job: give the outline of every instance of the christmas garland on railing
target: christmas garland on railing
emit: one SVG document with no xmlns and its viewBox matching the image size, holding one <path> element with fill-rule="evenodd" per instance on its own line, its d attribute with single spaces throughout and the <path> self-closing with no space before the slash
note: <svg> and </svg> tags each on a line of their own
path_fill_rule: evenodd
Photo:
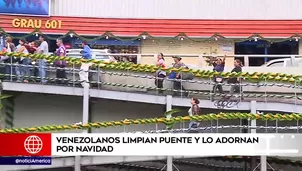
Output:
<svg viewBox="0 0 302 171">
<path fill-rule="evenodd" d="M 19 57 L 24 57 L 34 59 L 44 59 L 50 62 L 53 62 L 57 60 L 65 61 L 76 65 L 82 63 L 93 63 L 94 66 L 99 67 L 106 69 L 117 70 L 121 70 L 135 72 L 154 73 L 158 70 L 162 70 L 168 73 L 175 72 L 187 72 L 192 73 L 195 77 L 200 78 L 207 79 L 211 78 L 215 76 L 220 76 L 224 78 L 240 77 L 247 80 L 254 81 L 279 81 L 291 83 L 301 83 L 302 75 L 296 75 L 280 73 L 264 73 L 256 72 L 252 73 L 244 72 L 239 73 L 231 72 L 220 72 L 205 70 L 182 69 L 170 68 L 164 68 L 158 67 L 154 65 L 145 65 L 129 63 L 110 63 L 98 60 L 93 59 L 89 60 L 85 60 L 77 58 L 68 57 L 50 56 L 39 54 L 26 54 L 10 52 L 0 52 L 0 56 Z"/>
<path fill-rule="evenodd" d="M 259 120 L 282 121 L 290 121 L 295 120 L 297 121 L 302 120 L 302 114 L 285 114 L 287 115 L 279 114 L 267 114 L 263 115 L 247 113 L 221 113 L 217 114 L 196 115 L 192 116 L 183 116 L 173 117 L 169 119 L 164 117 L 157 118 L 139 119 L 126 119 L 118 121 L 93 122 L 86 124 L 79 124 L 57 125 L 52 125 L 32 127 L 24 128 L 20 128 L 4 129 L 0 130 L 0 133 L 19 133 L 42 132 L 57 131 L 70 130 L 80 129 L 99 128 L 103 128 L 119 126 L 139 125 L 156 124 L 160 124 L 171 125 L 188 121 L 200 121 L 223 120 L 229 120 L 242 119 Z"/>
<path fill-rule="evenodd" d="M 108 75 L 113 76 L 133 77 L 134 78 L 154 79 L 160 79 L 168 81 L 176 81 L 184 83 L 193 83 L 211 85 L 233 86 L 235 85 L 244 86 L 263 87 L 268 86 L 266 87 L 271 87 L 275 86 L 278 87 L 291 88 L 295 88 L 302 89 L 302 85 L 301 87 L 298 83 L 292 84 L 280 83 L 276 83 L 272 82 L 268 83 L 264 80 L 264 82 L 262 83 L 250 83 L 246 82 L 242 83 L 224 83 L 226 82 L 220 83 L 216 83 L 211 80 L 204 81 L 200 80 L 185 80 L 179 79 L 161 78 L 151 75 L 141 74 L 137 74 L 126 72 L 115 72 L 117 71 L 110 72 L 112 71 L 96 70 L 92 69 L 88 71 L 91 73 L 95 73 Z M 47 69 L 54 71 L 58 69 L 68 71 L 76 72 L 80 72 L 80 68 L 68 68 L 70 67 L 65 68 L 49 66 L 48 65 Z M 12 66 L 21 66 L 25 67 L 29 65 L 17 64 L 12 64 Z M 9 77 L 11 75 L 5 75 Z M 7 65 L 11 65 L 9 64 L 4 64 Z"/>
<path fill-rule="evenodd" d="M 302 97 L 296 95 L 280 94 L 257 93 L 246 93 L 238 95 L 239 94 L 229 94 L 213 93 L 209 91 L 204 91 L 184 90 L 179 90 L 167 88 L 150 87 L 141 85 L 135 85 L 118 83 L 106 82 L 91 81 L 87 83 L 91 84 L 104 85 L 123 88 L 128 88 L 145 89 L 151 91 L 163 91 L 183 93 L 187 93 L 193 95 L 201 95 L 210 96 L 210 95 L 214 97 L 218 96 L 219 97 L 233 97 L 238 98 L 242 97 L 247 98 L 270 98 L 287 99 L 291 99 L 302 100 Z M 79 80 L 75 80 L 62 78 L 58 78 L 44 77 L 44 80 L 47 81 L 53 82 L 58 81 L 69 82 L 73 84 L 79 84 L 83 81 Z M 41 79 L 41 77 L 31 76 L 25 76 L 22 78 L 36 81 Z M 8 77 L 17 78 L 17 76 L 16 75 L 4 74 L 0 74 L 0 77 Z"/>
<path fill-rule="evenodd" d="M 0 97 L 0 128 L 3 127 L 3 128 L 6 127 L 6 128 L 10 126 L 11 124 L 12 126 L 12 123 L 11 123 L 13 119 L 11 115 L 13 114 L 13 111 L 10 110 L 13 110 L 14 106 L 14 104 L 7 104 L 7 102 L 4 102 L 7 100 L 14 97 L 13 96 L 13 95 L 6 94 L 2 94 L 2 92 L 1 90 Z M 3 124 L 5 125 L 1 125 L 1 123 L 3 119 L 4 117 L 4 121 Z M 2 111 L 4 106 L 5 110 L 6 111 Z M 9 123 L 10 125 L 8 125 Z"/>
</svg>

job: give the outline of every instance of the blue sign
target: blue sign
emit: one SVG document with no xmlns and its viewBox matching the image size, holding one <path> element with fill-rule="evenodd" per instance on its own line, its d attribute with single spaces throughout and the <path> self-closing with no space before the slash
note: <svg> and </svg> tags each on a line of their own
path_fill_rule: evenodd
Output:
<svg viewBox="0 0 302 171">
<path fill-rule="evenodd" d="M 49 16 L 50 14 L 50 0 L 0 0 L 0 13 L 4 14 L 15 15 L 26 15 L 45 16 Z"/>
</svg>

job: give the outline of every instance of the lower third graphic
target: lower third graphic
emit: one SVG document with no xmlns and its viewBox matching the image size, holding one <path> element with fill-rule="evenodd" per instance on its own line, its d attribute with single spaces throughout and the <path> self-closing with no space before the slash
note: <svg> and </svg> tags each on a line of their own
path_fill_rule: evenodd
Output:
<svg viewBox="0 0 302 171">
<path fill-rule="evenodd" d="M 50 157 L 0 157 L 0 165 L 51 165 L 52 161 L 52 158 Z"/>
</svg>

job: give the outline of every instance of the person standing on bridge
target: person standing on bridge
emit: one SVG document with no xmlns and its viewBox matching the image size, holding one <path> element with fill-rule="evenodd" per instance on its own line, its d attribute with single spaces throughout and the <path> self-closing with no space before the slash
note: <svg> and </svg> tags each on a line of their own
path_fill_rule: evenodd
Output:
<svg viewBox="0 0 302 171">
<path fill-rule="evenodd" d="M 175 79 L 177 80 L 173 81 L 173 89 L 176 90 L 184 90 L 184 86 L 183 88 L 181 80 L 182 79 L 181 77 L 181 73 L 179 72 L 172 71 L 169 76 L 169 79 Z M 180 69 L 186 67 L 184 63 L 181 60 L 183 59 L 179 56 L 172 56 L 173 59 L 175 63 L 173 64 L 173 68 Z M 179 93 L 173 92 L 173 95 L 178 95 Z M 180 93 L 181 95 L 182 93 L 182 92 Z"/>
<path fill-rule="evenodd" d="M 5 75 L 4 80 L 11 80 L 12 77 L 11 77 L 13 73 L 12 74 L 13 68 L 13 66 L 12 65 L 15 60 L 15 58 L 13 57 L 8 56 L 4 56 L 2 57 L 1 58 L 1 62 L 2 60 L 5 64 L 4 67 L 4 71 Z M 16 48 L 15 45 L 12 40 L 13 40 L 12 37 L 8 37 L 10 36 L 6 37 L 5 41 L 5 45 L 4 52 L 15 52 Z"/>
<path fill-rule="evenodd" d="M 80 71 L 79 74 L 80 79 L 81 83 L 81 84 L 83 87 L 88 86 L 89 88 L 89 68 L 91 65 L 91 63 L 83 62 L 81 65 Z M 83 50 L 81 50 L 82 58 L 85 60 L 90 60 L 92 57 L 91 50 L 89 46 L 88 46 L 86 41 L 83 41 L 82 44 Z"/>
<path fill-rule="evenodd" d="M 241 93 L 241 87 L 240 83 L 241 81 L 239 77 L 232 77 L 234 78 L 229 78 L 228 82 L 229 84 L 233 84 L 235 85 L 231 85 L 230 92 L 230 94 L 239 93 Z M 242 66 L 243 66 L 241 61 L 238 59 L 237 58 L 234 62 L 234 67 L 232 71 L 230 72 L 234 72 L 238 73 L 242 72 Z"/>
<path fill-rule="evenodd" d="M 162 70 L 158 70 L 156 73 L 155 85 L 159 88 L 163 88 L 163 83 L 164 79 L 166 76 L 166 72 Z M 163 53 L 159 53 L 157 57 L 157 61 L 156 66 L 158 67 L 165 68 L 165 61 Z M 160 91 L 161 93 L 161 90 Z"/>
<path fill-rule="evenodd" d="M 226 56 L 224 56 L 223 59 L 219 58 L 215 58 L 211 60 L 212 62 L 213 68 L 214 66 L 213 71 L 219 72 L 219 73 L 224 71 L 225 66 L 225 62 Z M 219 76 L 214 76 L 214 80 L 215 84 L 213 87 L 213 93 L 217 93 L 216 92 L 217 89 L 221 95 L 223 93 L 223 89 L 221 84 L 223 83 L 223 78 Z"/>
<path fill-rule="evenodd" d="M 63 79 L 67 79 L 66 74 L 66 68 L 65 70 L 66 65 L 66 61 L 58 60 L 54 62 L 56 63 L 54 64 L 57 69 L 56 72 L 56 78 L 57 78 L 61 79 L 56 82 L 59 84 L 65 84 L 65 80 Z M 66 49 L 63 43 L 63 40 L 62 39 L 58 39 L 56 45 L 57 43 L 58 48 L 56 52 L 56 55 L 60 57 L 65 57 L 66 55 Z"/>
<path fill-rule="evenodd" d="M 37 48 L 37 52 L 40 54 L 42 54 L 46 56 L 49 54 L 49 48 L 48 44 L 46 40 L 46 36 L 44 35 L 40 35 L 39 39 L 41 43 L 39 47 Z M 46 69 L 47 61 L 44 59 L 39 59 L 38 61 L 39 71 L 39 75 L 41 79 L 42 84 L 46 84 L 46 79 L 45 81 L 46 75 Z"/>
<path fill-rule="evenodd" d="M 200 103 L 198 99 L 194 98 L 192 98 L 191 101 L 191 105 L 192 105 L 188 112 L 189 113 L 189 117 L 190 116 L 198 115 L 200 112 L 199 103 Z M 193 128 L 197 128 L 199 125 L 199 123 L 194 121 L 191 121 L 189 124 L 189 129 Z"/>
<path fill-rule="evenodd" d="M 30 58 L 26 58 L 22 57 L 21 58 L 17 58 L 16 61 L 19 65 L 16 66 L 15 69 L 17 77 L 17 82 L 23 82 L 27 83 L 30 75 L 30 70 L 29 66 L 30 62 Z M 25 39 L 20 39 L 19 41 L 19 45 L 17 47 L 16 52 L 19 53 L 27 54 L 29 53 L 26 47 L 27 42 L 26 41 Z"/>
</svg>

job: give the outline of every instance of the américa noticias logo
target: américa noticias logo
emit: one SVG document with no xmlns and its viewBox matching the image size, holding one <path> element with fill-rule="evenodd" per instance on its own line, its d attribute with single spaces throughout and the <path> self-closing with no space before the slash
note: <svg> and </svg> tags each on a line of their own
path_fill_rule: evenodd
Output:
<svg viewBox="0 0 302 171">
<path fill-rule="evenodd" d="M 27 152 L 31 154 L 36 154 L 40 152 L 41 151 L 43 146 L 43 142 L 39 136 L 33 135 L 32 136 L 28 136 L 25 140 L 24 143 L 24 147 Z"/>
</svg>

